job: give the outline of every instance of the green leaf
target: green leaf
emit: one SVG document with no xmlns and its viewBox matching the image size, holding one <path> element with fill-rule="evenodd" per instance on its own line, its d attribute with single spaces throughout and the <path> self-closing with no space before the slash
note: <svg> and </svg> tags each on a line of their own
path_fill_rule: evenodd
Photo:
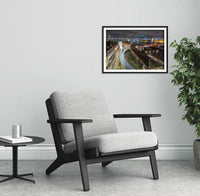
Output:
<svg viewBox="0 0 200 196">
<path fill-rule="evenodd" d="M 197 74 L 194 72 L 190 72 L 190 76 L 195 76 Z"/>
<path fill-rule="evenodd" d="M 196 41 L 199 45 L 200 43 L 200 36 L 197 36 Z"/>
</svg>

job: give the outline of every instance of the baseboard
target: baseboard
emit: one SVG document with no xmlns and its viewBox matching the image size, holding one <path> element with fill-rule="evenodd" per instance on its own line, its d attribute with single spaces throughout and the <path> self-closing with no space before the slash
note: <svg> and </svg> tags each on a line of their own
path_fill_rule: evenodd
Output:
<svg viewBox="0 0 200 196">
<path fill-rule="evenodd" d="M 192 145 L 187 145 L 183 144 L 179 145 L 173 144 L 161 144 L 160 143 L 159 148 L 156 152 L 156 153 L 157 160 L 192 160 L 193 158 L 193 149 Z M 20 160 L 53 160 L 56 158 L 56 154 L 54 145 L 50 144 L 45 144 L 41 145 L 38 145 L 22 147 L 19 147 L 19 154 L 18 156 Z M 12 156 L 12 151 L 10 147 L 0 147 L 0 160 L 11 160 Z M 146 158 L 141 158 L 144 159 Z"/>
<path fill-rule="evenodd" d="M 18 159 L 23 160 L 54 160 L 56 157 L 56 153 L 54 145 L 50 144 L 39 144 L 41 145 L 36 145 L 21 147 L 18 148 Z M 12 151 L 11 147 L 0 147 L 0 160 L 11 160 L 12 158 Z"/>
<path fill-rule="evenodd" d="M 160 160 L 192 160 L 193 158 L 193 145 L 179 144 L 161 144 L 160 143 L 159 148 L 156 152 L 157 159 Z"/>
</svg>

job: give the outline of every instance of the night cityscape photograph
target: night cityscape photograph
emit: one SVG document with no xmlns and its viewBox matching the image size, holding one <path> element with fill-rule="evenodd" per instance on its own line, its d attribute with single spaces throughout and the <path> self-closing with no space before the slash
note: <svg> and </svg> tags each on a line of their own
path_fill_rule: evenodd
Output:
<svg viewBox="0 0 200 196">
<path fill-rule="evenodd" d="M 104 38 L 106 43 L 104 47 L 105 51 L 104 52 L 104 69 L 113 71 L 118 70 L 127 70 L 132 72 L 136 71 L 142 71 L 146 72 L 151 71 L 161 71 L 161 72 L 165 70 L 165 54 L 166 50 L 165 43 L 165 29 L 142 29 L 135 28 L 137 29 L 130 28 L 130 30 L 126 28 L 124 29 L 112 29 L 107 28 L 105 32 Z"/>
</svg>

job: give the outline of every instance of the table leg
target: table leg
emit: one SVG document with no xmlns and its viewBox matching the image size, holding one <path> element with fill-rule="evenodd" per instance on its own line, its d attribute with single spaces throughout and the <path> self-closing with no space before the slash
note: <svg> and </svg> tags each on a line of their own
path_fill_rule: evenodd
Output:
<svg viewBox="0 0 200 196">
<path fill-rule="evenodd" d="M 13 162 L 12 164 L 13 168 L 12 175 L 0 175 L 0 177 L 8 177 L 8 178 L 1 180 L 0 183 L 10 180 L 14 178 L 17 178 L 18 179 L 27 181 L 35 183 L 35 181 L 30 179 L 25 178 L 22 176 L 29 176 L 29 175 L 33 176 L 33 173 L 22 174 L 18 175 L 18 146 L 12 146 L 13 150 L 13 154 L 12 158 L 13 158 L 12 162 Z"/>
<path fill-rule="evenodd" d="M 13 146 L 13 177 L 16 177 L 18 174 L 18 146 Z"/>
<path fill-rule="evenodd" d="M 19 176 L 16 177 L 16 178 L 27 181 L 35 183 L 35 181 L 30 179 L 24 178 L 19 175 Z"/>
<path fill-rule="evenodd" d="M 20 174 L 19 176 L 23 177 L 24 176 L 30 176 L 28 175 L 33 176 L 33 173 L 28 173 L 26 174 Z"/>
<path fill-rule="evenodd" d="M 0 183 L 10 180 L 14 178 L 15 177 L 11 176 L 9 177 L 4 179 L 0 181 Z"/>
<path fill-rule="evenodd" d="M 0 175 L 0 177 L 10 177 L 12 175 Z"/>
</svg>

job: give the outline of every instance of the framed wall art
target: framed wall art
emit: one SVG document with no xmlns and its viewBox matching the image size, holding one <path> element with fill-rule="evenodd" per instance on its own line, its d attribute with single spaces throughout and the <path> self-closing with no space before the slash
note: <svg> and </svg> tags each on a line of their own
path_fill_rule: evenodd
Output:
<svg viewBox="0 0 200 196">
<path fill-rule="evenodd" d="M 168 26 L 102 26 L 102 72 L 105 73 L 168 73 Z"/>
</svg>

